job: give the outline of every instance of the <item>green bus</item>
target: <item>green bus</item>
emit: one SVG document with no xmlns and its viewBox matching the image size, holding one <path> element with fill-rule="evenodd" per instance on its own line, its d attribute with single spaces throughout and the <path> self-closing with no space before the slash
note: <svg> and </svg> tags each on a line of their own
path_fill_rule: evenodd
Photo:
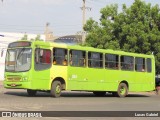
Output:
<svg viewBox="0 0 160 120">
<path fill-rule="evenodd" d="M 60 97 L 63 90 L 76 91 L 84 91 L 93 92 L 97 96 L 105 96 L 106 92 L 111 93 L 115 96 L 124 97 L 130 92 L 151 91 L 155 90 L 155 60 L 153 55 L 148 55 L 132 53 L 122 51 L 118 51 L 107 49 L 98 49 L 90 47 L 85 47 L 77 45 L 72 45 L 60 44 L 52 42 L 34 41 L 16 41 L 8 45 L 5 62 L 5 74 L 4 87 L 12 89 L 26 89 L 29 96 L 33 96 L 36 95 L 37 91 L 45 91 L 50 92 L 53 97 Z"/>
</svg>

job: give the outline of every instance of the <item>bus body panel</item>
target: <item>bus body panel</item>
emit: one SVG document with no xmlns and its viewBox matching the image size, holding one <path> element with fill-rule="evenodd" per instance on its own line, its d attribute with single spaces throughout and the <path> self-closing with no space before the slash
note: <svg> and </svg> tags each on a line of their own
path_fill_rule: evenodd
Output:
<svg viewBox="0 0 160 120">
<path fill-rule="evenodd" d="M 155 62 L 154 57 L 153 55 L 149 55 L 130 53 L 121 51 L 107 50 L 97 49 L 89 47 L 73 46 L 72 44 L 71 46 L 62 44 L 50 43 L 39 41 L 34 41 L 36 42 L 32 42 L 31 49 L 32 47 L 32 59 L 31 68 L 29 71 L 23 72 L 5 72 L 5 76 L 4 85 L 5 88 L 29 89 L 38 90 L 51 90 L 51 86 L 53 81 L 59 79 L 60 78 L 64 80 L 65 86 L 65 90 L 69 90 L 90 91 L 106 91 L 110 92 L 117 91 L 118 87 L 121 82 L 123 82 L 127 83 L 129 91 L 139 92 L 140 91 L 151 91 L 155 89 Z M 104 59 L 105 54 L 116 54 L 120 56 L 125 56 L 142 57 L 146 59 L 148 58 L 152 60 L 152 67 L 151 65 L 152 71 L 150 72 L 145 71 L 143 72 L 138 72 L 134 70 L 133 71 L 129 71 L 118 69 L 119 70 L 113 69 L 105 68 L 105 62 L 103 62 L 103 67 L 101 68 L 94 68 L 88 67 L 88 61 L 85 62 L 87 66 L 81 67 L 70 66 L 69 55 L 68 56 L 68 61 L 67 59 L 68 64 L 67 66 L 57 65 L 53 65 L 52 60 L 53 62 L 53 49 L 55 48 L 63 48 L 68 50 L 68 55 L 70 50 L 77 50 L 86 51 L 86 56 L 88 56 L 88 52 L 93 52 L 102 53 L 103 55 L 103 61 L 105 61 L 105 57 Z M 40 48 L 43 49 L 47 49 L 51 51 L 51 62 L 50 66 L 46 69 L 39 70 L 35 70 L 35 50 Z M 88 57 L 86 57 L 86 60 L 88 60 Z"/>
<path fill-rule="evenodd" d="M 68 74 L 67 75 L 68 71 L 68 67 L 66 66 L 53 65 L 50 72 L 51 72 L 50 80 L 48 86 L 49 91 L 51 88 L 52 83 L 54 80 L 58 80 L 58 78 L 62 78 L 65 82 L 66 86 L 66 89 L 68 84 L 67 78 Z"/>
</svg>

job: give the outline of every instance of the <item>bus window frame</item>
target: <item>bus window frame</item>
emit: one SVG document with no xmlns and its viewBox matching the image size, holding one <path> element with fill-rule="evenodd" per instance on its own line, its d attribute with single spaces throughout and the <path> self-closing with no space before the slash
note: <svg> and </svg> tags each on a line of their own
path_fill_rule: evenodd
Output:
<svg viewBox="0 0 160 120">
<path fill-rule="evenodd" d="M 146 61 L 145 60 L 146 66 L 146 72 L 151 73 L 152 73 L 152 59 L 150 58 L 146 58 Z M 148 61 L 147 60 L 150 60 L 150 72 L 148 69 Z"/>
<path fill-rule="evenodd" d="M 87 52 L 85 50 L 81 50 L 71 49 L 69 51 L 69 65 L 73 67 L 87 67 Z M 82 52 L 82 56 L 83 58 L 81 58 L 83 62 L 82 64 L 84 65 L 73 65 L 73 59 L 70 59 L 74 57 L 72 57 L 73 55 L 71 57 L 71 52 L 73 51 L 81 51 Z M 81 59 L 78 59 L 78 64 L 80 60 Z M 83 57 L 83 53 L 85 56 Z M 79 58 L 79 57 L 78 56 L 78 58 Z"/>
<path fill-rule="evenodd" d="M 120 69 L 123 71 L 134 71 L 135 70 L 135 66 L 134 68 L 135 64 L 134 60 L 135 62 L 135 57 L 134 56 L 126 55 L 120 55 L 120 61 L 119 59 L 120 63 L 119 61 L 120 67 Z M 126 63 L 123 61 L 122 63 L 122 57 L 129 57 L 133 59 L 131 60 L 134 62 L 130 63 Z M 125 58 L 123 58 L 123 59 L 124 59 Z M 123 64 L 125 65 L 122 65 Z M 124 66 L 125 66 L 125 67 L 124 68 Z"/>
<path fill-rule="evenodd" d="M 35 71 L 40 71 L 50 69 L 52 65 L 52 50 L 44 48 L 35 48 L 34 53 L 34 67 Z M 41 63 L 40 60 L 40 50 L 46 50 L 50 51 L 50 63 Z M 38 56 L 38 60 L 37 58 Z M 37 50 L 37 51 L 36 52 L 36 50 Z M 36 53 L 37 53 L 37 54 L 36 55 Z"/>
<path fill-rule="evenodd" d="M 103 69 L 104 69 L 104 53 L 100 52 L 88 51 L 87 56 L 87 60 L 88 66 L 86 67 L 90 68 Z M 100 63 L 99 67 L 95 66 L 97 67 L 91 65 L 91 61 L 95 61 L 94 62 L 96 61 L 92 58 L 91 60 L 89 57 L 89 53 L 90 55 L 92 53 L 96 53 L 100 55 L 100 60 L 96 60 L 100 62 L 99 65 Z M 91 55 L 91 56 L 92 56 L 93 55 Z M 102 58 L 102 59 L 101 60 L 101 58 Z"/>
<path fill-rule="evenodd" d="M 68 51 L 70 51 L 66 48 L 63 48 L 55 47 L 52 49 L 53 53 L 52 54 L 53 58 L 52 63 L 53 61 L 53 65 L 66 66 L 68 66 Z M 54 55 L 56 54 L 55 50 L 58 49 L 64 50 L 64 56 L 57 56 L 60 57 L 62 59 L 61 62 L 61 63 L 56 62 L 59 61 L 55 58 L 58 57 Z M 63 58 L 64 58 L 64 59 L 63 60 Z"/>
<path fill-rule="evenodd" d="M 120 69 L 119 65 L 120 67 L 120 55 L 118 54 L 109 53 L 105 53 L 104 55 L 105 59 L 105 69 L 119 70 Z M 114 61 L 115 63 L 115 66 L 113 67 L 108 67 L 107 62 L 108 62 L 107 59 L 106 60 L 107 55 L 116 55 L 114 56 L 118 57 L 118 61 Z M 113 61 L 109 61 L 109 62 L 113 62 Z"/>
<path fill-rule="evenodd" d="M 146 59 L 143 57 L 135 57 L 135 71 L 138 72 L 146 72 Z M 140 69 L 139 70 L 137 64 L 137 59 L 143 59 L 143 64 L 138 64 L 138 65 L 142 65 L 140 67 L 142 68 Z"/>
</svg>

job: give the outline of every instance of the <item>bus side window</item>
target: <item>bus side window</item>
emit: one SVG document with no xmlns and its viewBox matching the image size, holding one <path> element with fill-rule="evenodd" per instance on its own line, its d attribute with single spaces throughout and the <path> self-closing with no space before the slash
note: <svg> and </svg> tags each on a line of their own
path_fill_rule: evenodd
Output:
<svg viewBox="0 0 160 120">
<path fill-rule="evenodd" d="M 47 69 L 51 67 L 51 50 L 49 49 L 36 48 L 35 51 L 35 70 L 42 70 Z"/>
<path fill-rule="evenodd" d="M 70 65 L 72 66 L 83 67 L 86 65 L 85 61 L 86 63 L 85 58 L 86 60 L 86 55 L 85 51 L 75 50 L 70 50 L 70 59 L 69 57 L 70 61 Z"/>
<path fill-rule="evenodd" d="M 102 53 L 94 52 L 88 52 L 88 67 L 95 68 L 103 68 L 103 54 Z"/>
<path fill-rule="evenodd" d="M 130 56 L 121 56 L 121 69 L 124 70 L 133 71 L 134 69 L 134 65 L 133 67 L 134 61 L 134 57 Z"/>
<path fill-rule="evenodd" d="M 152 72 L 152 62 L 150 58 L 147 58 L 146 62 L 147 68 L 147 72 Z"/>
<path fill-rule="evenodd" d="M 65 66 L 69 64 L 67 63 L 68 59 L 67 60 L 68 56 L 67 53 L 67 49 L 59 48 L 54 48 L 53 51 L 53 64 L 56 65 L 64 65 Z"/>
<path fill-rule="evenodd" d="M 35 62 L 37 63 L 39 63 L 44 64 L 42 63 L 46 64 L 50 64 L 51 62 L 51 51 L 46 49 L 37 49 L 35 53 Z M 37 52 L 38 51 L 40 52 Z"/>
<path fill-rule="evenodd" d="M 146 70 L 145 65 L 145 59 L 144 58 L 136 57 L 135 60 L 135 70 L 138 72 L 145 72 L 146 71 L 145 68 Z"/>
<path fill-rule="evenodd" d="M 106 59 L 105 63 L 105 67 L 108 68 L 115 69 L 119 69 L 119 56 L 115 54 L 106 54 L 105 57 L 105 61 Z"/>
</svg>

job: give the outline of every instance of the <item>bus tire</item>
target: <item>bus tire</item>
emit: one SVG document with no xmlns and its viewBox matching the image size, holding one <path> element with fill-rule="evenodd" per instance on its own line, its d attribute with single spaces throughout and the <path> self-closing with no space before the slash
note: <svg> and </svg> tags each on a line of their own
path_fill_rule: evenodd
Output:
<svg viewBox="0 0 160 120">
<path fill-rule="evenodd" d="M 59 81 L 55 81 L 52 83 L 51 90 L 51 95 L 52 97 L 56 97 L 56 98 L 61 96 L 61 93 L 62 89 L 61 82 Z"/>
<path fill-rule="evenodd" d="M 37 92 L 36 90 L 27 89 L 27 92 L 29 96 L 35 96 Z"/>
<path fill-rule="evenodd" d="M 117 93 L 118 97 L 122 97 L 120 98 L 126 97 L 126 96 L 128 93 L 128 88 L 126 84 L 124 83 L 120 83 L 118 87 Z"/>
<path fill-rule="evenodd" d="M 105 96 L 106 92 L 104 91 L 95 91 L 92 93 L 96 96 Z"/>
</svg>

